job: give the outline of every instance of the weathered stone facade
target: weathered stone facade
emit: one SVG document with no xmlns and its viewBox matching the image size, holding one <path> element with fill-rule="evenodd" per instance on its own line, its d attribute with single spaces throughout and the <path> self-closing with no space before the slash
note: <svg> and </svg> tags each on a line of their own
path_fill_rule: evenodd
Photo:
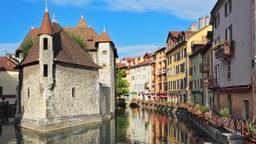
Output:
<svg viewBox="0 0 256 144">
<path fill-rule="evenodd" d="M 99 79 L 100 83 L 109 87 L 110 95 L 108 95 L 105 96 L 110 97 L 110 112 L 113 113 L 114 113 L 115 109 L 115 57 L 113 44 L 110 42 L 103 42 L 98 44 L 98 57 L 97 64 L 103 68 L 99 69 Z M 104 94 L 106 94 L 105 92 Z"/>
<path fill-rule="evenodd" d="M 42 130 L 47 129 L 47 125 L 62 122 L 62 120 L 69 120 L 81 118 L 82 119 L 93 116 L 96 120 L 100 120 L 100 95 L 98 75 L 98 71 L 71 67 L 67 65 L 63 64 L 56 64 L 55 67 L 54 77 L 55 81 L 54 86 L 50 92 L 51 92 L 50 96 L 44 96 L 43 87 L 38 80 L 39 74 L 39 65 L 35 65 L 27 67 L 23 69 L 23 86 L 21 94 L 21 105 L 23 116 L 22 127 L 31 126 L 31 121 L 43 121 L 45 122 L 38 125 L 35 124 L 33 129 L 40 129 L 40 126 L 42 126 Z M 72 89 L 75 90 L 75 95 L 72 94 Z M 58 125 L 61 127 L 63 125 Z"/>
<path fill-rule="evenodd" d="M 85 124 L 98 122 L 114 113 L 115 109 L 115 49 L 114 45 L 105 32 L 100 37 L 100 41 L 96 43 L 98 46 L 96 52 L 95 50 L 88 52 L 83 51 L 81 47 L 70 38 L 61 26 L 55 22 L 50 22 L 49 13 L 45 12 L 41 28 L 38 34 L 39 40 L 33 45 L 28 54 L 22 61 L 19 66 L 20 72 L 19 93 L 20 97 L 20 106 L 18 109 L 21 120 L 21 127 L 44 132 L 52 131 Z"/>
</svg>

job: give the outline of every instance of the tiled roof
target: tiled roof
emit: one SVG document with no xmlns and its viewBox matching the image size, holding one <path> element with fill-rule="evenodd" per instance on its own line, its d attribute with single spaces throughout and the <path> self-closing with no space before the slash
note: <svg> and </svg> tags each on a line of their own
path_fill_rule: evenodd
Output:
<svg viewBox="0 0 256 144">
<path fill-rule="evenodd" d="M 36 40 L 38 37 L 39 30 L 35 28 L 31 29 L 21 44 L 18 48 L 17 51 L 21 51 L 22 49 L 22 47 L 26 40 L 27 41 L 29 39 L 31 39 Z"/>
<path fill-rule="evenodd" d="M 106 33 L 108 32 L 103 32 L 98 38 L 96 41 L 99 42 L 112 42 L 112 41 L 108 34 Z"/>
<path fill-rule="evenodd" d="M 81 27 L 86 28 L 87 26 L 87 24 L 84 18 L 84 16 L 81 16 L 80 21 L 79 19 L 78 27 Z"/>
<path fill-rule="evenodd" d="M 54 44 L 54 55 L 55 61 L 68 63 L 78 65 L 89 67 L 98 68 L 100 67 L 92 61 L 88 56 L 82 49 L 79 45 L 72 40 L 61 26 L 55 22 L 52 23 L 53 30 Z M 21 63 L 20 66 L 28 64 L 35 62 L 38 62 L 39 58 L 39 41 L 37 40 L 36 42 L 29 51 L 28 55 L 25 58 Z"/>
<path fill-rule="evenodd" d="M 45 12 L 43 18 L 43 19 L 40 30 L 39 35 L 45 34 L 52 35 L 53 33 L 51 22 L 50 17 L 48 12 Z"/>
<path fill-rule="evenodd" d="M 84 42 L 86 42 L 86 43 L 88 47 L 88 49 L 96 49 L 95 45 L 96 41 L 97 40 L 99 36 L 92 27 L 67 27 L 63 29 L 67 32 L 70 32 L 75 34 L 81 37 Z"/>
<path fill-rule="evenodd" d="M 144 61 L 133 66 L 131 66 L 131 68 L 135 68 L 143 66 L 150 65 L 151 61 L 152 60 L 148 60 Z"/>
<path fill-rule="evenodd" d="M 118 63 L 116 64 L 117 68 L 123 68 L 127 67 L 126 64 L 122 63 Z"/>
<path fill-rule="evenodd" d="M 18 71 L 14 69 L 17 65 L 9 59 L 6 57 L 0 57 L 0 71 Z"/>
</svg>

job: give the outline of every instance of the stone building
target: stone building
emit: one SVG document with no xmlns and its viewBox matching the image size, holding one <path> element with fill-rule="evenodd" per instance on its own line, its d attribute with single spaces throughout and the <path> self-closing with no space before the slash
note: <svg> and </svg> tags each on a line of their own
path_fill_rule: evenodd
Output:
<svg viewBox="0 0 256 144">
<path fill-rule="evenodd" d="M 78 26 L 73 28 L 63 28 L 54 20 L 51 22 L 48 11 L 46 9 L 40 29 L 32 29 L 15 54 L 19 55 L 22 51 L 22 46 L 27 39 L 35 38 L 35 42 L 27 54 L 22 60 L 19 65 L 19 93 L 20 109 L 19 109 L 22 127 L 40 131 L 49 131 L 93 122 L 102 120 L 102 115 L 106 116 L 114 112 L 115 108 L 115 59 L 117 55 L 115 46 L 108 35 L 105 31 L 99 36 L 91 27 L 87 27 L 86 22 L 82 16 Z M 80 36 L 87 45 L 86 51 L 84 50 L 74 41 L 70 37 L 69 32 Z"/>
</svg>

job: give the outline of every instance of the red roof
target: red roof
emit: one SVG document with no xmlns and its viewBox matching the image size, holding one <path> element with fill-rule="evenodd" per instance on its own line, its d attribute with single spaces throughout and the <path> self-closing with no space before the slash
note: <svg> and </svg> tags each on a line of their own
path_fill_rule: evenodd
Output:
<svg viewBox="0 0 256 144">
<path fill-rule="evenodd" d="M 17 65 L 13 62 L 11 61 L 13 60 L 11 60 L 6 57 L 0 57 L 0 71 L 18 71 L 14 69 Z"/>
<path fill-rule="evenodd" d="M 50 17 L 48 12 L 45 12 L 43 18 L 43 19 L 40 30 L 39 35 L 45 34 L 52 35 L 53 33 L 51 22 Z"/>
<path fill-rule="evenodd" d="M 89 67 L 95 68 L 99 68 L 99 66 L 92 61 L 79 45 L 72 40 L 60 25 L 53 21 L 52 25 L 54 41 L 54 60 L 57 62 L 62 62 L 72 64 Z M 22 66 L 33 63 L 39 61 L 39 41 L 38 39 L 29 51 L 28 54 L 21 63 L 20 66 Z"/>
</svg>

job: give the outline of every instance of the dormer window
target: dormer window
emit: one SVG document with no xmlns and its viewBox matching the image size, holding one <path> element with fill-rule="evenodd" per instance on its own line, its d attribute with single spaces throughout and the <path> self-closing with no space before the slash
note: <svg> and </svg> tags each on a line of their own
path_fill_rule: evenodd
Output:
<svg viewBox="0 0 256 144">
<path fill-rule="evenodd" d="M 43 40 L 43 44 L 44 50 L 48 50 L 48 38 L 44 38 Z"/>
</svg>

